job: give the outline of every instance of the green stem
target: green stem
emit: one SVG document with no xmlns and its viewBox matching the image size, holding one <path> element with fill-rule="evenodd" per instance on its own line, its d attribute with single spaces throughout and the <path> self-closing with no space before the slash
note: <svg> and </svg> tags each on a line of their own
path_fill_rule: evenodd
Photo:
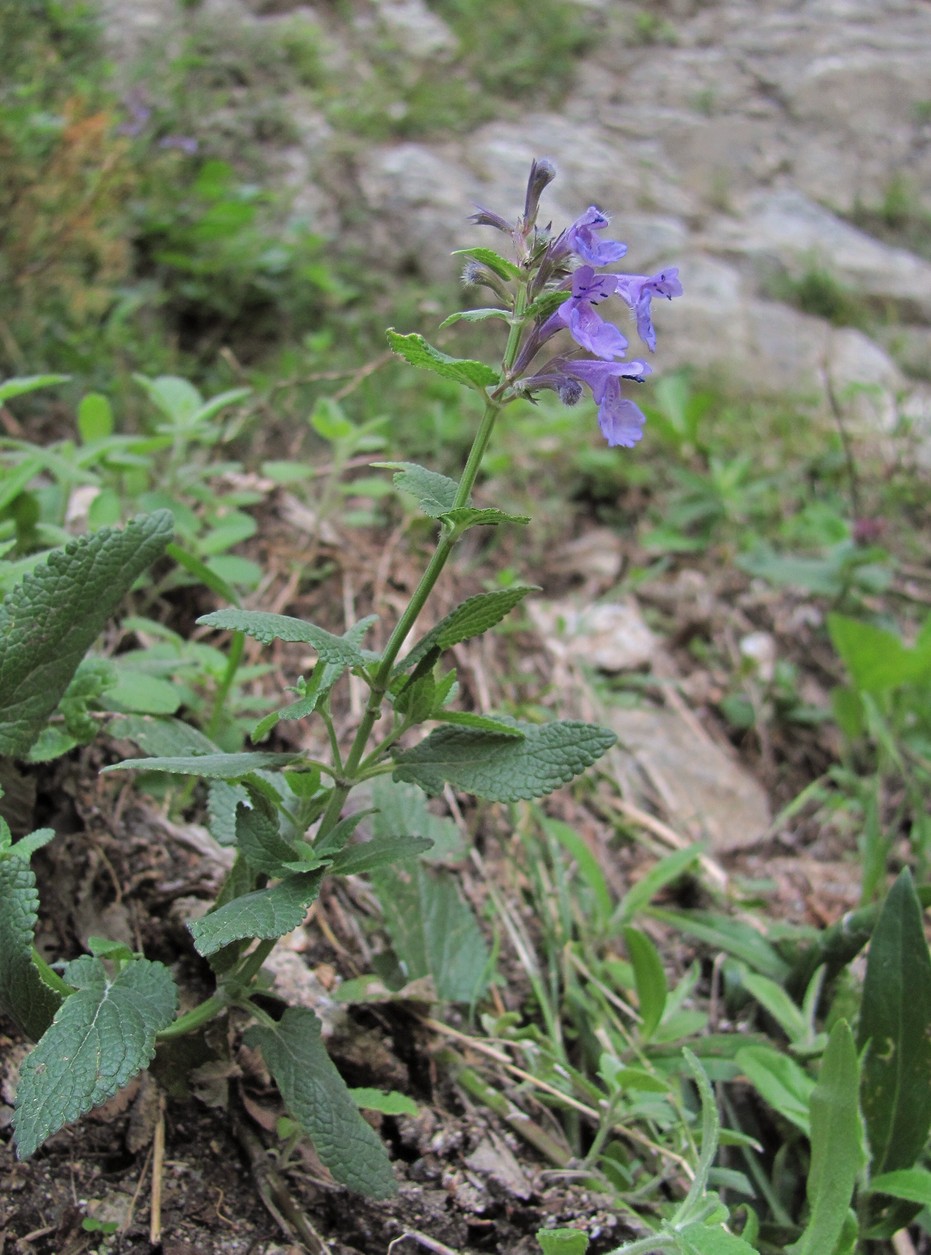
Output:
<svg viewBox="0 0 931 1255">
<path fill-rule="evenodd" d="M 215 738 L 221 717 L 224 709 L 243 655 L 245 643 L 245 634 L 241 632 L 235 632 L 231 640 L 225 669 L 216 692 L 210 717 L 206 730 L 206 735 L 211 739 Z"/>
<path fill-rule="evenodd" d="M 155 1036 L 157 1041 L 171 1040 L 193 1032 L 222 1013 L 228 1005 L 226 995 L 218 992 L 179 1017 L 170 1025 Z"/>
</svg>

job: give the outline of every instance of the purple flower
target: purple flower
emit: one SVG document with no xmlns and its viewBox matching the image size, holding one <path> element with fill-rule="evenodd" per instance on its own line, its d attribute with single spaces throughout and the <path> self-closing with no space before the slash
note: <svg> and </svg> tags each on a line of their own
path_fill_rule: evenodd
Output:
<svg viewBox="0 0 931 1255">
<path fill-rule="evenodd" d="M 644 361 L 614 362 L 586 359 L 554 358 L 539 373 L 521 382 L 522 390 L 529 394 L 540 388 L 550 388 L 557 392 L 563 402 L 572 406 L 580 397 L 579 384 L 585 384 L 589 387 L 598 406 L 598 419 L 601 430 L 610 447 L 632 447 L 641 439 L 645 418 L 635 403 L 622 395 L 620 380 L 627 377 L 640 383 L 652 370 Z"/>
<path fill-rule="evenodd" d="M 572 295 L 557 309 L 544 326 L 543 332 L 551 334 L 563 327 L 567 328 L 578 345 L 597 357 L 607 359 L 623 357 L 629 343 L 616 326 L 603 320 L 594 310 L 594 305 L 609 297 L 615 291 L 616 281 L 614 276 L 596 274 L 591 266 L 582 265 L 572 275 Z"/>
<path fill-rule="evenodd" d="M 627 253 L 627 246 L 619 241 L 596 239 L 594 232 L 603 230 L 610 220 L 596 206 L 590 206 L 583 215 L 554 240 L 549 252 L 550 260 L 555 260 L 572 253 L 593 265 L 606 265 L 618 260 Z"/>
<path fill-rule="evenodd" d="M 651 299 L 654 294 L 670 299 L 683 293 L 682 285 L 678 277 L 678 268 L 673 267 L 659 272 L 655 276 L 622 275 L 610 277 L 615 285 L 614 289 L 631 307 L 636 317 L 638 333 L 642 341 L 654 352 L 656 347 L 656 337 L 651 318 Z"/>
<path fill-rule="evenodd" d="M 158 142 L 158 147 L 165 150 L 174 149 L 181 151 L 189 155 L 195 155 L 198 151 L 198 140 L 194 137 L 179 135 L 170 135 L 162 137 Z"/>
</svg>

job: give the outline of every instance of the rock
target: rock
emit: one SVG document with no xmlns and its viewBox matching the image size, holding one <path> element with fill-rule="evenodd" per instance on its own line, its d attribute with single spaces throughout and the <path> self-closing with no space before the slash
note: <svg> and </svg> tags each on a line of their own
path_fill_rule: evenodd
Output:
<svg viewBox="0 0 931 1255">
<path fill-rule="evenodd" d="M 657 639 L 643 619 L 634 602 L 612 603 L 578 606 L 566 601 L 556 602 L 530 601 L 529 613 L 548 646 L 571 659 L 610 673 L 635 670 L 648 664 L 655 655 L 658 645 Z"/>
<path fill-rule="evenodd" d="M 699 733 L 689 722 L 669 710 L 645 709 L 608 709 L 607 721 L 619 737 L 620 754 L 629 753 L 638 772 L 640 790 L 660 800 L 672 828 L 695 840 L 707 840 L 715 853 L 723 853 L 753 845 L 763 837 L 772 819 L 767 795 L 760 785 L 713 742 Z"/>
</svg>

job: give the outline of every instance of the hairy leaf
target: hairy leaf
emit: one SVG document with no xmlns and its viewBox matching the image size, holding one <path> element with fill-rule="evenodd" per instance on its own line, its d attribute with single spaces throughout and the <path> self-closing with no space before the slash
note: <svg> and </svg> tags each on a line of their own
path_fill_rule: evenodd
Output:
<svg viewBox="0 0 931 1255">
<path fill-rule="evenodd" d="M 112 977 L 101 960 L 85 955 L 67 965 L 64 979 L 77 990 L 64 1000 L 48 1030 L 24 1062 L 19 1079 L 14 1123 L 19 1158 L 28 1158 L 50 1135 L 110 1098 L 149 1063 L 154 1054 L 156 1034 L 172 1021 L 177 1003 L 177 989 L 166 966 L 143 959 L 133 960 Z"/>
<path fill-rule="evenodd" d="M 495 508 L 476 509 L 476 508 L 464 507 L 450 510 L 442 516 L 461 531 L 476 526 L 497 526 L 503 523 L 513 523 L 521 525 L 526 525 L 531 521 L 529 516 L 513 515 Z"/>
<path fill-rule="evenodd" d="M 613 733 L 597 726 L 575 721 L 563 721 L 540 725 L 514 722 L 514 726 L 525 734 L 521 740 L 469 729 L 446 725 L 437 729 L 418 745 L 396 758 L 395 779 L 414 783 L 429 793 L 438 793 L 445 783 L 488 800 L 506 802 L 539 798 L 564 785 L 596 761 L 617 740 Z"/>
<path fill-rule="evenodd" d="M 735 1061 L 761 1096 L 773 1110 L 799 1128 L 806 1136 L 810 1136 L 810 1098 L 815 1083 L 806 1071 L 791 1057 L 767 1045 L 751 1045 L 738 1050 Z"/>
<path fill-rule="evenodd" d="M 206 779 L 239 780 L 256 771 L 283 767 L 301 761 L 303 756 L 298 753 L 257 752 L 199 754 L 171 757 L 146 757 L 126 760 L 104 767 L 102 771 L 137 770 L 161 771 L 169 774 L 190 775 Z"/>
<path fill-rule="evenodd" d="M 510 321 L 511 316 L 507 310 L 491 307 L 487 308 L 475 309 L 453 312 L 440 325 L 441 330 L 460 321 L 477 322 L 492 319 L 500 319 L 506 321 Z M 562 302 L 566 299 L 563 293 Z"/>
<path fill-rule="evenodd" d="M 50 989 L 41 978 L 32 958 L 32 950 L 39 900 L 34 873 L 26 860 L 12 853 L 0 858 L 0 1009 L 14 1020 L 30 1038 L 37 1040 L 45 1032 L 61 1002 L 61 996 Z"/>
<path fill-rule="evenodd" d="M 485 247 L 476 247 L 453 251 L 454 256 L 462 255 L 471 257 L 505 280 L 515 280 L 523 277 L 523 273 L 518 266 L 503 257 L 492 249 Z"/>
<path fill-rule="evenodd" d="M 188 924 L 198 952 L 206 958 L 230 943 L 250 938 L 276 939 L 293 930 L 302 922 L 307 909 L 317 896 L 323 875 L 322 868 L 308 872 L 291 874 L 271 888 L 260 889 L 235 898 L 207 915 Z"/>
<path fill-rule="evenodd" d="M 166 510 L 138 516 L 120 530 L 105 528 L 55 551 L 11 590 L 0 606 L 0 754 L 19 756 L 26 754 L 60 700 L 83 657 L 138 576 L 163 553 L 171 537 L 172 519 Z"/>
<path fill-rule="evenodd" d="M 459 486 L 458 482 L 446 476 L 410 462 L 376 462 L 373 466 L 389 469 L 395 469 L 398 473 L 393 476 L 393 482 L 399 490 L 416 497 L 422 511 L 430 517 L 438 518 L 452 509 Z"/>
<path fill-rule="evenodd" d="M 280 835 L 279 812 L 272 802 L 254 789 L 248 789 L 248 802 L 240 801 L 236 809 L 235 829 L 237 846 L 246 860 L 255 870 L 271 876 L 281 876 L 287 864 L 296 859 L 296 850 Z"/>
<path fill-rule="evenodd" d="M 197 620 L 198 624 L 233 631 L 240 631 L 267 645 L 277 638 L 289 642 L 310 644 L 323 661 L 350 667 L 363 666 L 364 659 L 357 646 L 351 641 L 292 616 L 230 608 L 203 615 Z M 375 620 L 368 619 L 367 624 Z"/>
<path fill-rule="evenodd" d="M 345 848 L 333 857 L 328 873 L 336 875 L 367 874 L 374 870 L 391 864 L 416 858 L 431 848 L 434 843 L 428 838 L 408 835 L 392 836 L 377 836 L 365 842 Z"/>
<path fill-rule="evenodd" d="M 807 1192 L 811 1210 L 809 1221 L 800 1239 L 790 1248 L 794 1255 L 826 1255 L 834 1250 L 846 1222 L 855 1184 L 864 1159 L 864 1151 L 859 1106 L 859 1065 L 853 1036 L 847 1022 L 841 1019 L 833 1027 L 821 1065 L 819 1077 L 811 1097 L 811 1164 L 807 1181 Z"/>
<path fill-rule="evenodd" d="M 361 1116 L 352 1095 L 329 1056 L 321 1039 L 320 1022 L 311 1010 L 300 1008 L 289 1008 L 274 1028 L 258 1024 L 247 1030 L 243 1040 L 251 1048 L 259 1048 L 289 1111 L 311 1139 L 321 1159 L 336 1179 L 354 1191 L 375 1198 L 386 1198 L 396 1193 L 397 1187 L 392 1168 L 384 1147 L 372 1128 Z"/>
<path fill-rule="evenodd" d="M 472 910 L 461 896 L 455 879 L 416 863 L 410 869 L 388 868 L 378 872 L 372 878 L 383 912 L 392 947 L 401 963 L 407 981 L 432 975 L 437 994 L 441 1000 L 471 1002 L 481 995 L 487 985 L 489 959 L 487 946 Z"/>
<path fill-rule="evenodd" d="M 411 669 L 432 649 L 444 650 L 484 632 L 499 623 L 528 594 L 539 590 L 538 586 L 514 585 L 509 588 L 472 596 L 455 608 L 424 636 L 398 664 L 394 671 L 400 673 Z"/>
<path fill-rule="evenodd" d="M 392 350 L 415 367 L 422 368 L 466 386 L 480 390 L 498 383 L 499 373 L 481 361 L 455 358 L 449 356 L 432 346 L 421 336 L 415 333 L 403 335 L 390 328 L 387 333 L 388 342 Z"/>
</svg>

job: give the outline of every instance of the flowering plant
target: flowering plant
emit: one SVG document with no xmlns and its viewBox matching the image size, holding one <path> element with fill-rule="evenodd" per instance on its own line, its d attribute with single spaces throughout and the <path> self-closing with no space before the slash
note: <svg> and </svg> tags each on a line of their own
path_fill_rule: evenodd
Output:
<svg viewBox="0 0 931 1255">
<path fill-rule="evenodd" d="M 483 208 L 472 217 L 511 239 L 513 261 L 484 246 L 466 250 L 465 279 L 495 293 L 498 307 L 460 312 L 445 321 L 502 319 L 508 331 L 500 367 L 448 356 L 416 334 L 387 333 L 392 348 L 401 358 L 479 393 L 485 408 L 459 482 L 408 462 L 382 463 L 438 527 L 437 545 L 416 588 L 380 651 L 363 647 L 375 616 L 360 620 L 339 636 L 293 616 L 231 608 L 204 615 L 199 623 L 238 634 L 255 638 L 303 643 L 318 655 L 311 675 L 251 733 L 256 744 L 266 739 L 280 720 L 321 719 L 331 751 L 328 762 L 303 753 L 224 753 L 203 734 L 169 720 L 136 728 L 124 718 L 120 733 L 154 755 L 126 760 L 105 770 L 143 769 L 198 778 L 208 783 L 208 826 L 217 842 L 236 848 L 232 869 L 211 910 L 188 924 L 194 948 L 212 967 L 215 991 L 178 1015 L 179 992 L 170 969 L 107 939 L 91 938 L 91 952 L 53 970 L 33 949 L 38 897 L 29 856 L 55 834 L 45 828 L 14 843 L 6 823 L 0 827 L 0 1003 L 38 1043 L 21 1068 L 15 1122 L 18 1153 L 27 1158 L 54 1132 L 106 1100 L 149 1064 L 157 1049 L 224 1016 L 262 1056 L 292 1115 L 336 1179 L 354 1190 L 385 1197 L 397 1188 L 388 1155 L 328 1056 L 314 1011 L 281 1005 L 257 984 L 263 964 L 280 938 L 301 924 L 325 877 L 372 873 L 394 863 L 415 860 L 433 843 L 422 831 L 382 828 L 360 841 L 368 810 L 346 809 L 352 790 L 385 775 L 435 794 L 445 785 L 496 802 L 543 797 L 584 771 L 612 745 L 614 733 L 574 719 L 540 723 L 452 709 L 456 673 L 442 667 L 445 651 L 496 626 L 533 589 L 521 584 L 469 597 L 408 646 L 408 639 L 459 539 L 471 527 L 529 523 L 498 508 L 474 506 L 471 496 L 497 419 L 506 404 L 551 388 L 569 404 L 590 388 L 608 444 L 629 447 L 640 438 L 644 415 L 622 391 L 622 380 L 642 381 L 650 370 L 642 360 L 626 360 L 628 338 L 599 312 L 613 296 L 634 315 L 639 339 L 654 350 L 651 299 L 682 292 L 675 268 L 650 277 L 604 271 L 625 254 L 625 245 L 602 237 L 609 220 L 594 206 L 557 236 L 537 227 L 539 197 L 556 172 L 542 159 L 532 165 L 523 212 L 514 224 Z M 36 622 L 34 637 L 0 649 L 0 674 L 10 681 L 0 701 L 0 752 L 16 757 L 28 754 L 52 705 L 66 689 L 91 638 L 74 638 L 74 624 L 98 624 L 104 591 L 129 587 L 141 568 L 165 551 L 172 521 L 165 511 L 135 520 L 123 533 L 102 531 L 35 570 L 0 607 L 0 627 Z M 355 733 L 341 738 L 333 712 L 334 688 L 350 674 L 368 690 Z M 422 740 L 409 745 L 409 731 L 425 722 L 437 725 Z M 41 702 L 21 699 L 42 681 Z"/>
</svg>

